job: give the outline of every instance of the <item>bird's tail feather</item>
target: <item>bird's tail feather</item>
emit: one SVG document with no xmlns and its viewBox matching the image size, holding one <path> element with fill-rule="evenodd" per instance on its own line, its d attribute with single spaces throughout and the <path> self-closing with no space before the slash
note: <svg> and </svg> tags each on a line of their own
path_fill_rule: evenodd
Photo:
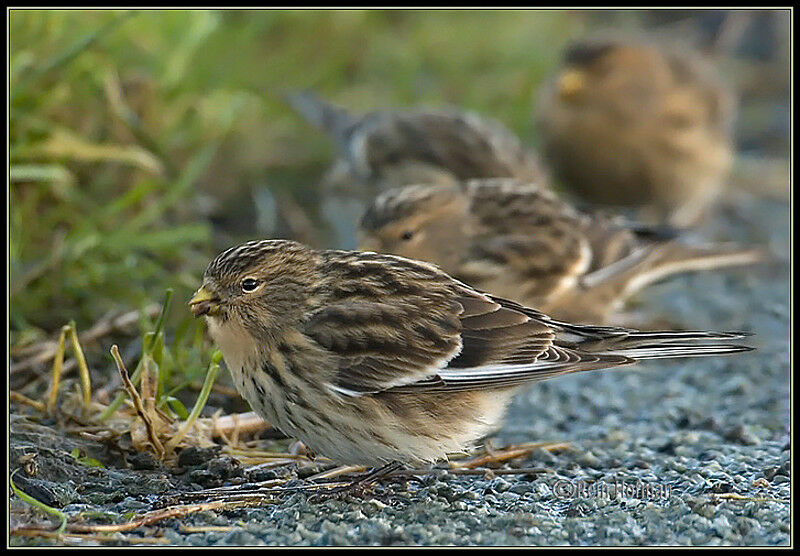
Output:
<svg viewBox="0 0 800 556">
<path fill-rule="evenodd" d="M 676 274 L 737 266 L 744 266 L 769 260 L 769 255 L 765 250 L 757 248 L 746 248 L 725 244 L 717 244 L 709 246 L 691 246 L 676 241 L 672 241 L 640 249 L 616 263 L 605 267 L 585 276 L 582 281 L 587 296 L 596 303 L 606 300 L 610 304 L 618 303 L 649 285 Z"/>
<path fill-rule="evenodd" d="M 586 340 L 578 344 L 583 350 L 608 356 L 620 356 L 635 360 L 713 356 L 752 351 L 751 347 L 728 342 L 752 335 L 747 332 L 681 331 L 642 331 L 608 328 L 609 332 L 604 334 L 590 333 Z"/>
<path fill-rule="evenodd" d="M 724 355 L 754 350 L 754 348 L 730 342 L 752 336 L 752 333 L 744 331 L 678 331 L 668 330 L 644 331 L 611 326 L 576 324 L 551 318 L 534 309 L 529 308 L 512 301 L 492 296 L 493 300 L 536 319 L 543 320 L 557 329 L 561 345 L 569 349 L 599 358 L 600 365 L 591 368 L 608 368 L 631 363 L 640 360 Z M 613 358 L 621 359 L 613 362 Z"/>
<path fill-rule="evenodd" d="M 654 345 L 646 345 L 614 351 L 605 352 L 606 355 L 620 355 L 635 360 L 693 357 L 717 356 L 750 351 L 755 349 L 747 346 L 731 344 L 695 345 L 691 344 L 661 345 L 656 344 Z"/>
<path fill-rule="evenodd" d="M 627 349 L 657 343 L 662 346 L 680 346 L 707 345 L 716 342 L 741 339 L 752 335 L 747 332 L 726 332 L 704 331 L 631 331 L 627 335 L 614 339 L 616 344 Z"/>
<path fill-rule="evenodd" d="M 348 111 L 325 100 L 313 91 L 303 90 L 283 93 L 284 100 L 299 114 L 305 118 L 308 122 L 333 136 L 335 140 L 341 144 L 345 142 L 347 131 L 355 124 L 356 120 Z"/>
</svg>

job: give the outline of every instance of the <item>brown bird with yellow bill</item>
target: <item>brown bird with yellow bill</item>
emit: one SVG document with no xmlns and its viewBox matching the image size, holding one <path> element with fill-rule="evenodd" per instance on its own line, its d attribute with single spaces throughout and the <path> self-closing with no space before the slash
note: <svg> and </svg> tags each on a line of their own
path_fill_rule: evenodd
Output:
<svg viewBox="0 0 800 556">
<path fill-rule="evenodd" d="M 554 174 L 563 184 L 589 202 L 602 204 L 647 207 L 655 219 L 678 226 L 695 224 L 720 193 L 733 160 L 732 127 L 735 114 L 735 100 L 731 91 L 722 82 L 713 67 L 698 55 L 638 42 L 613 39 L 591 39 L 573 44 L 565 53 L 563 66 L 554 81 L 542 88 L 538 110 L 538 121 L 546 158 Z"/>
<path fill-rule="evenodd" d="M 452 278 L 430 264 L 385 254 L 339 251 L 317 251 L 287 240 L 253 241 L 224 251 L 207 266 L 201 287 L 189 303 L 195 316 L 205 315 L 211 335 L 220 348 L 239 392 L 263 418 L 317 453 L 343 464 L 379 465 L 394 462 L 413 464 L 433 461 L 462 450 L 497 426 L 514 391 L 521 385 L 569 373 L 612 368 L 647 359 L 723 355 L 750 349 L 730 342 L 740 334 L 701 332 L 641 332 L 627 329 L 578 325 L 557 321 L 533 309 L 476 290 Z"/>
<path fill-rule="evenodd" d="M 450 186 L 411 186 L 390 190 L 378 196 L 363 216 L 360 226 L 360 249 L 394 254 L 435 263 L 452 276 L 482 290 L 491 292 L 543 311 L 557 318 L 579 322 L 602 323 L 632 295 L 649 284 L 678 273 L 754 263 L 766 257 L 762 250 L 723 245 L 696 246 L 687 244 L 671 230 L 634 226 L 608 216 L 583 214 L 548 190 L 531 183 L 510 179 L 473 180 Z"/>
</svg>

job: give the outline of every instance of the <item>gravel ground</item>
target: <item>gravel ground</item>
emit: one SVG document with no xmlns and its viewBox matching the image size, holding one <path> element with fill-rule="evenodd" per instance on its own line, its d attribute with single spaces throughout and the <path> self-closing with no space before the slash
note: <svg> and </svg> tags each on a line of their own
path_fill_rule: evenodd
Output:
<svg viewBox="0 0 800 556">
<path fill-rule="evenodd" d="M 263 508 L 201 513 L 162 523 L 137 534 L 165 536 L 171 543 L 189 545 L 626 545 L 630 544 L 731 545 L 788 545 L 790 537 L 790 313 L 789 266 L 790 210 L 787 202 L 743 198 L 703 230 L 704 237 L 768 244 L 783 262 L 763 268 L 688 276 L 649 288 L 636 307 L 639 312 L 681 327 L 752 331 L 756 351 L 731 357 L 652 363 L 635 368 L 568 376 L 534 386 L 519 394 L 493 444 L 550 440 L 569 443 L 572 448 L 555 454 L 539 450 L 518 465 L 548 470 L 530 475 L 462 476 L 438 472 L 419 479 L 392 480 L 379 485 L 367 496 L 318 501 L 299 493 Z M 164 470 L 95 469 L 81 477 L 65 475 L 58 481 L 43 457 L 40 468 L 44 493 L 62 500 L 66 513 L 89 509 L 119 513 L 148 511 L 151 494 L 186 488 L 188 472 L 179 477 Z M 21 422 L 12 435 L 12 469 L 30 443 L 36 443 L 36 428 Z M 220 457 L 215 462 L 230 478 L 244 472 Z M 226 530 L 187 533 L 185 526 L 222 526 Z M 40 544 L 42 539 L 14 538 L 12 542 Z M 203 472 L 194 470 L 193 480 L 202 484 Z M 81 446 L 93 457 L 91 444 Z M 624 494 L 615 491 L 620 484 L 626 485 Z M 29 482 L 25 490 L 35 490 L 37 485 Z"/>
</svg>

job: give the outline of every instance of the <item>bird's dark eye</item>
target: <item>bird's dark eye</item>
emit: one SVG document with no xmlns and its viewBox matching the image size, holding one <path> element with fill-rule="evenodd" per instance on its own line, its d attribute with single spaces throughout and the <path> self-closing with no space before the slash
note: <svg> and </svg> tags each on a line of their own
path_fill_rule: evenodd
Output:
<svg viewBox="0 0 800 556">
<path fill-rule="evenodd" d="M 242 289 L 245 293 L 249 293 L 253 292 L 257 288 L 259 284 L 257 280 L 252 278 L 245 278 L 242 282 Z"/>
<path fill-rule="evenodd" d="M 414 234 L 414 232 L 409 230 L 402 233 L 401 238 L 402 240 L 407 241 L 413 238 Z"/>
</svg>

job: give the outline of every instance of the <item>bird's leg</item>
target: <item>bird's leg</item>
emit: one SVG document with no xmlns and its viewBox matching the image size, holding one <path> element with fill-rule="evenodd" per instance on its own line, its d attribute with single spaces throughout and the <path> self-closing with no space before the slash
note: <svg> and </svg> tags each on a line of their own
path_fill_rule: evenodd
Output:
<svg viewBox="0 0 800 556">
<path fill-rule="evenodd" d="M 372 484 L 381 479 L 386 477 L 398 469 L 402 468 L 402 463 L 394 461 L 379 467 L 375 468 L 361 477 L 353 480 L 349 484 L 332 489 L 330 492 L 335 494 L 354 493 L 362 491 Z"/>
<path fill-rule="evenodd" d="M 364 485 L 373 483 L 389 475 L 393 472 L 402 468 L 402 464 L 396 460 L 380 467 L 376 468 L 354 482 Z"/>
</svg>

